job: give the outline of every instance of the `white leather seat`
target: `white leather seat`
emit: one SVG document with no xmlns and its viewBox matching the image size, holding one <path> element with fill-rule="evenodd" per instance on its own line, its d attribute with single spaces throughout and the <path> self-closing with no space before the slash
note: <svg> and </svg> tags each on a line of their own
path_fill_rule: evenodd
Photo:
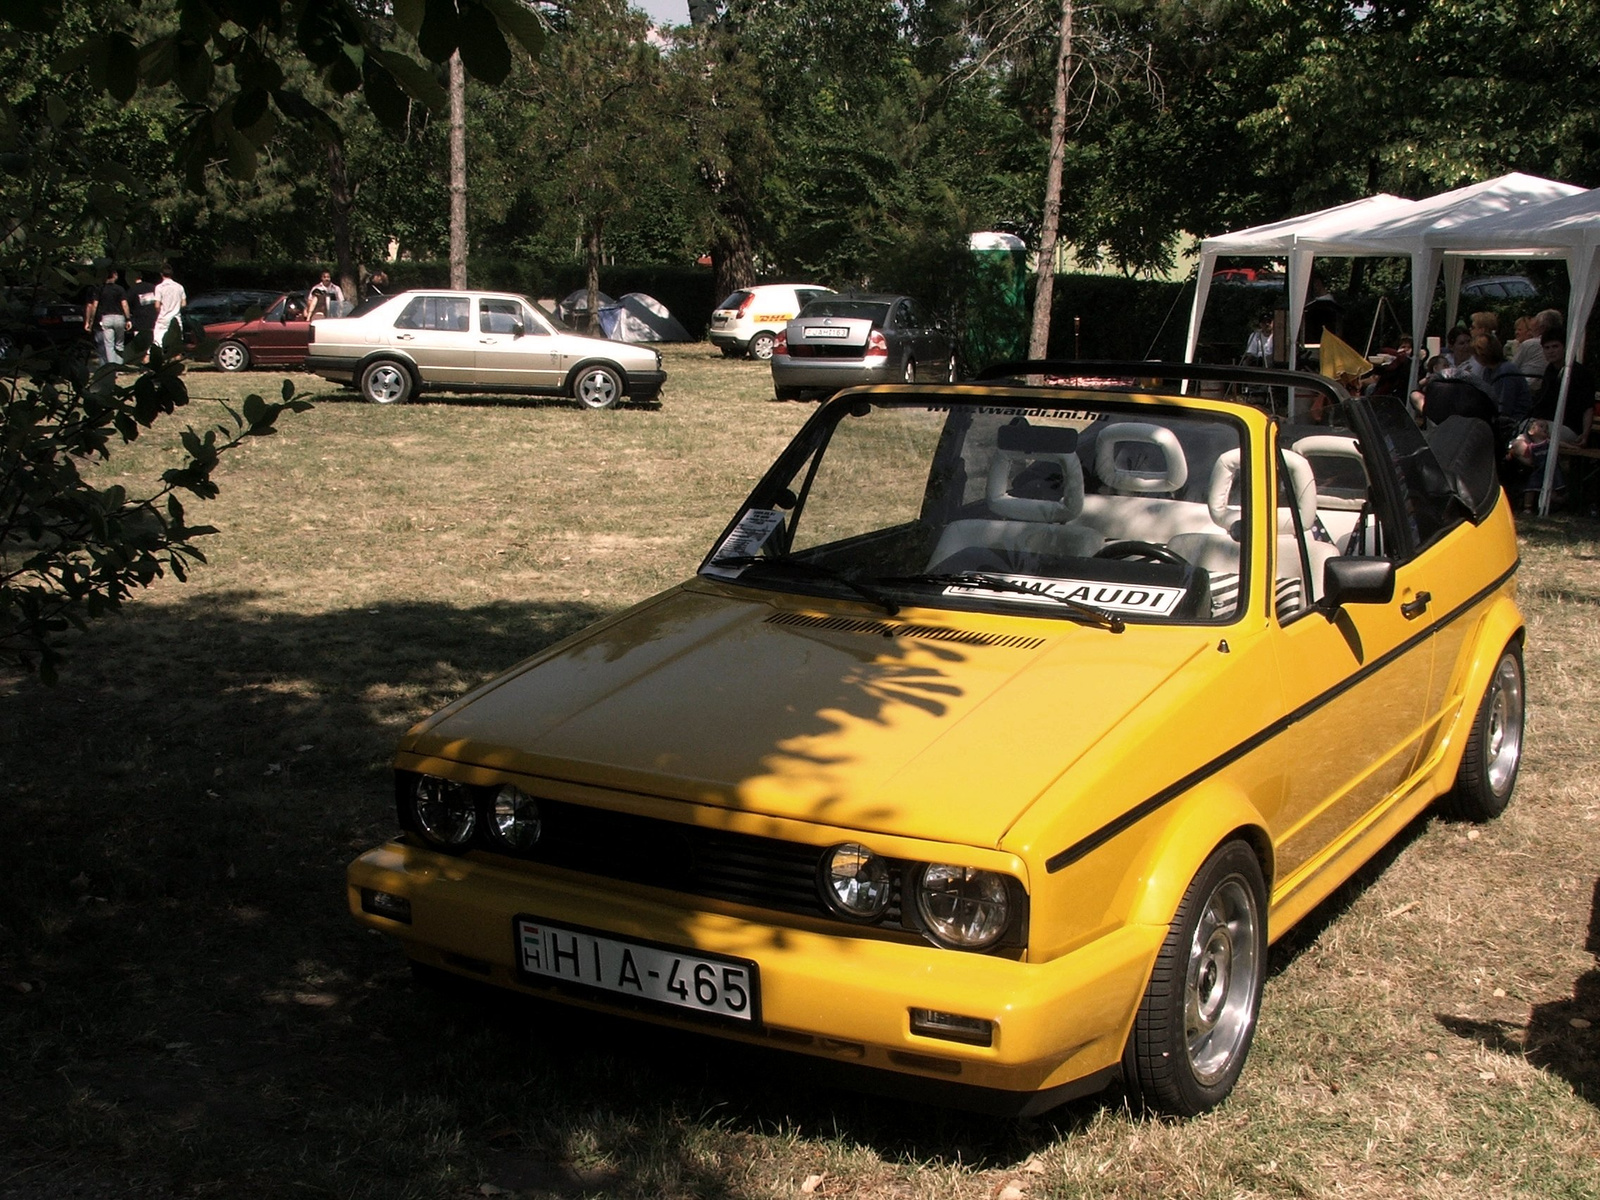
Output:
<svg viewBox="0 0 1600 1200">
<path fill-rule="evenodd" d="M 1090 527 L 1073 523 L 1083 510 L 1084 482 L 1082 467 L 1075 453 L 997 450 L 991 463 L 986 486 L 985 504 L 993 517 L 956 520 L 944 528 L 928 564 L 931 571 L 958 552 L 977 547 L 1004 553 L 1065 557 L 1089 557 L 1104 543 L 1101 535 Z M 1023 495 L 1012 489 L 1024 488 Z"/>
</svg>

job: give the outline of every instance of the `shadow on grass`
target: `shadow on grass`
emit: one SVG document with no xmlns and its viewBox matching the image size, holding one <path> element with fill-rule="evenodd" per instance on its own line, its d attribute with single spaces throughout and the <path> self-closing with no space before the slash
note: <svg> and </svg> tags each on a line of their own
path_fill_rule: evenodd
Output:
<svg viewBox="0 0 1600 1200">
<path fill-rule="evenodd" d="M 1483 1021 L 1445 1014 L 1438 1015 L 1439 1023 L 1458 1036 L 1470 1038 L 1491 1049 L 1508 1055 L 1524 1057 L 1531 1063 L 1567 1081 L 1578 1095 L 1600 1108 L 1600 1043 L 1596 1036 L 1600 1026 L 1600 880 L 1596 881 L 1585 948 L 1596 957 L 1596 965 L 1575 980 L 1571 997 L 1534 1006 L 1526 1028 L 1507 1021 Z"/>
<path fill-rule="evenodd" d="M 429 391 L 412 396 L 405 402 L 409 405 L 436 405 L 444 407 L 473 407 L 486 405 L 533 409 L 553 408 L 589 412 L 573 397 L 549 395 L 468 393 L 453 394 Z M 342 389 L 316 398 L 318 404 L 339 403 L 369 404 L 359 392 L 353 389 Z M 596 410 L 597 412 L 622 410 L 657 411 L 662 408 L 660 397 L 636 400 L 626 396 L 613 410 Z"/>
<path fill-rule="evenodd" d="M 249 593 L 193 593 L 174 605 L 137 605 L 83 637 L 59 688 L 12 680 L 0 692 L 0 771 L 9 792 L 0 812 L 0 1044 L 7 1048 L 0 1091 L 0 1199 L 90 1192 L 161 1195 L 220 1188 L 235 1196 L 460 1194 L 488 1182 L 521 1194 L 743 1195 L 742 1147 L 759 1158 L 775 1130 L 918 1163 L 1006 1164 L 1091 1120 L 1100 1107 L 1088 1101 L 1027 1127 L 854 1094 L 812 1078 L 807 1061 L 538 1003 L 507 1010 L 418 995 L 399 949 L 348 917 L 343 886 L 347 861 L 394 830 L 388 763 L 396 737 L 416 720 L 501 670 L 605 614 L 586 604 L 392 604 L 314 615 L 278 612 Z"/>
</svg>

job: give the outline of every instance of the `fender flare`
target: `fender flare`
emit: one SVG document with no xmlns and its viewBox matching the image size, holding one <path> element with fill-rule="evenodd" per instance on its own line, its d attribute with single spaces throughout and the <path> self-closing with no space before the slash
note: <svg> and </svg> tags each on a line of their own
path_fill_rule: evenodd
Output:
<svg viewBox="0 0 1600 1200">
<path fill-rule="evenodd" d="M 374 361 L 393 361 L 403 366 L 411 378 L 413 391 L 419 392 L 426 388 L 415 363 L 405 352 L 384 347 L 371 350 L 358 360 L 354 368 L 352 378 L 357 384 L 365 371 Z"/>
<path fill-rule="evenodd" d="M 1459 771 L 1467 740 L 1466 733 L 1477 714 L 1478 708 L 1502 653 L 1508 646 L 1525 642 L 1526 627 L 1521 613 L 1511 596 L 1502 591 L 1491 601 L 1474 634 L 1474 647 L 1459 690 L 1460 706 L 1455 719 L 1448 729 L 1441 731 L 1436 753 L 1438 757 L 1433 772 L 1433 790 L 1441 794 L 1452 786 Z"/>
<path fill-rule="evenodd" d="M 595 356 L 591 356 L 576 363 L 568 369 L 563 381 L 563 393 L 569 396 L 573 394 L 575 381 L 580 372 L 592 366 L 604 366 L 616 373 L 622 383 L 624 395 L 631 395 L 632 385 L 629 372 L 617 362 Z"/>
</svg>

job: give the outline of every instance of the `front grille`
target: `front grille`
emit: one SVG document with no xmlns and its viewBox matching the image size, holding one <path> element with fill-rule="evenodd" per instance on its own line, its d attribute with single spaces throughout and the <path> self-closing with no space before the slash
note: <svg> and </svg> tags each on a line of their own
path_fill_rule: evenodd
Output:
<svg viewBox="0 0 1600 1200">
<path fill-rule="evenodd" d="M 487 835 L 495 788 L 468 787 L 479 813 L 472 841 L 460 850 L 480 849 L 606 879 L 661 888 L 683 894 L 830 920 L 868 933 L 923 936 L 915 918 L 903 907 L 902 896 L 919 876 L 922 864 L 890 858 L 892 897 L 885 915 L 868 926 L 845 921 L 822 901 L 816 878 L 823 855 L 831 848 L 720 830 L 538 797 L 541 834 L 533 849 L 514 853 Z M 1027 899 L 1019 883 L 1013 882 L 1014 917 L 1006 933 L 989 952 L 1010 953 L 1026 943 Z M 412 772 L 395 771 L 396 797 L 402 826 L 420 836 L 410 804 L 419 776 Z"/>
</svg>

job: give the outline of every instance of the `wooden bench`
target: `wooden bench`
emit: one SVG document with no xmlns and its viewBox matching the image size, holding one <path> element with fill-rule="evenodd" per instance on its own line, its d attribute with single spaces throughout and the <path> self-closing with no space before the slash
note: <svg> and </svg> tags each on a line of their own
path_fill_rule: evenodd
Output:
<svg viewBox="0 0 1600 1200">
<path fill-rule="evenodd" d="M 1593 513 L 1600 502 L 1600 494 L 1595 486 L 1600 477 L 1600 447 L 1583 447 L 1562 443 L 1558 448 L 1558 462 L 1565 459 L 1568 512 Z"/>
</svg>

